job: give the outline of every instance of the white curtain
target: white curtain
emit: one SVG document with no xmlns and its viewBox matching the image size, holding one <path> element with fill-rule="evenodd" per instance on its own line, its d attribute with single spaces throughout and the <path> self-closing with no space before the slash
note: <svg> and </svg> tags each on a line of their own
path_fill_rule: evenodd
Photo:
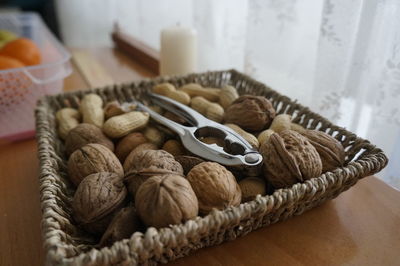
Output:
<svg viewBox="0 0 400 266">
<path fill-rule="evenodd" d="M 59 0 L 57 4 L 62 34 L 67 45 L 72 46 L 97 46 L 112 45 L 109 36 L 114 22 L 118 22 L 123 30 L 144 41 L 155 48 L 159 48 L 159 34 L 161 29 L 178 23 L 197 29 L 199 38 L 199 71 L 233 68 L 243 71 L 264 82 L 274 89 L 295 99 L 328 118 L 338 125 L 345 127 L 382 148 L 390 158 L 389 166 L 378 175 L 391 185 L 400 188 L 400 1 L 396 0 L 206 0 L 199 1 L 179 0 L 113 0 Z"/>
</svg>

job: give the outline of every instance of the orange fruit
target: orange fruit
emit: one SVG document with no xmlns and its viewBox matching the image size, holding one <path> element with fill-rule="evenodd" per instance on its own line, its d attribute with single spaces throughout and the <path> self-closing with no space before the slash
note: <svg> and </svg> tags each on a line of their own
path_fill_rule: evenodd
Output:
<svg viewBox="0 0 400 266">
<path fill-rule="evenodd" d="M 0 70 L 4 70 L 14 68 L 24 67 L 24 64 L 22 63 L 18 60 L 14 58 L 6 56 L 0 55 Z"/>
<path fill-rule="evenodd" d="M 35 65 L 40 64 L 41 60 L 41 56 L 40 51 L 36 44 L 32 41 L 28 39 L 24 38 L 19 38 L 6 44 L 0 51 L 0 55 L 8 56 L 14 58 L 18 60 L 27 66 Z"/>
</svg>

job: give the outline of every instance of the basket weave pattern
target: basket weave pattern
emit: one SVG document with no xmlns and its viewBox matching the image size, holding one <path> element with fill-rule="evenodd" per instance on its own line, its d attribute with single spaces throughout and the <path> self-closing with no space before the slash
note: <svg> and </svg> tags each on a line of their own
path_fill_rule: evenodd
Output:
<svg viewBox="0 0 400 266">
<path fill-rule="evenodd" d="M 218 244 L 247 234 L 261 227 L 284 220 L 294 215 L 298 215 L 338 195 L 352 186 L 361 178 L 378 172 L 387 165 L 387 158 L 380 149 L 344 129 L 334 125 L 319 115 L 247 76 L 234 70 L 229 70 L 167 78 L 160 77 L 133 83 L 111 86 L 90 91 L 81 91 L 46 97 L 39 101 L 36 111 L 36 123 L 40 165 L 40 183 L 42 215 L 42 228 L 47 264 L 83 265 L 140 264 L 151 264 L 159 262 L 167 262 L 186 255 L 197 249 Z M 258 197 L 253 201 L 219 211 L 215 210 L 205 217 L 198 217 L 183 224 L 160 229 L 149 228 L 144 234 L 139 232 L 133 234 L 131 238 L 116 242 L 112 247 L 98 249 L 94 240 L 74 224 L 71 214 L 71 202 L 75 188 L 68 179 L 64 147 L 56 132 L 55 113 L 58 109 L 65 107 L 77 107 L 80 98 L 85 94 L 92 92 L 99 94 L 106 101 L 116 100 L 123 102 L 139 99 L 146 102 L 146 92 L 156 84 L 167 81 L 177 86 L 192 82 L 200 83 L 204 86 L 219 87 L 229 84 L 237 88 L 240 94 L 264 95 L 272 102 L 278 113 L 292 114 L 294 121 L 307 128 L 321 130 L 333 136 L 343 144 L 346 152 L 346 165 L 303 183 L 294 184 L 291 188 L 277 190 L 271 195 Z"/>
</svg>

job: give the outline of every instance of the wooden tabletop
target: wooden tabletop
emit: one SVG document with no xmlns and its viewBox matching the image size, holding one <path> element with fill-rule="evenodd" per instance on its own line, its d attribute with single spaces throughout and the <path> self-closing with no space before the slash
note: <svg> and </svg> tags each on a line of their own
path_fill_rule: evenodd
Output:
<svg viewBox="0 0 400 266">
<path fill-rule="evenodd" d="M 400 192 L 390 187 L 375 177 L 366 177 L 349 190 L 330 201 L 301 215 L 256 231 L 234 241 L 197 251 L 190 256 L 175 261 L 170 265 L 341 265 L 400 265 Z M 36 140 L 27 140 L 22 142 L 0 145 L 0 265 L 43 265 L 44 253 L 42 246 L 40 226 L 41 215 L 38 186 L 38 166 Z M 85 89 L 100 82 L 123 82 L 153 76 L 153 74 L 115 50 L 107 48 L 97 49 L 71 49 L 83 59 L 76 61 L 80 67 L 75 65 L 73 74 L 65 80 L 65 90 Z M 90 67 L 103 74 L 98 79 L 86 69 Z M 82 67 L 86 67 L 85 78 L 81 73 Z"/>
</svg>

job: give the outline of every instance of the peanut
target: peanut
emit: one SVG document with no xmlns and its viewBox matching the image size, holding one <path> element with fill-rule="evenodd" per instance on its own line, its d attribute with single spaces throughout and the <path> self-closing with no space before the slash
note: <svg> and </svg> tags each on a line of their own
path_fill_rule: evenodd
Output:
<svg viewBox="0 0 400 266">
<path fill-rule="evenodd" d="M 217 122 L 221 122 L 223 119 L 224 114 L 224 110 L 219 104 L 208 101 L 208 100 L 201 96 L 197 96 L 193 98 L 192 99 L 190 105 L 191 107 L 208 118 Z"/>
<path fill-rule="evenodd" d="M 291 116 L 287 114 L 279 114 L 281 115 L 277 115 L 273 120 L 269 129 L 270 129 L 278 133 L 284 130 L 290 129 L 291 125 Z"/>
<path fill-rule="evenodd" d="M 227 85 L 226 85 L 221 89 L 220 93 L 219 104 L 225 109 L 230 106 L 232 102 L 238 98 L 239 96 L 236 89 L 234 87 Z"/>
<path fill-rule="evenodd" d="M 119 138 L 124 136 L 134 131 L 138 131 L 146 126 L 149 120 L 149 114 L 147 113 L 137 111 L 133 111 L 128 113 L 112 117 L 105 122 L 103 126 L 103 132 L 108 136 L 112 138 Z"/>
<path fill-rule="evenodd" d="M 104 112 L 102 107 L 103 103 L 103 101 L 99 95 L 95 94 L 88 94 L 83 97 L 83 98 L 80 105 L 80 111 L 82 115 L 83 119 L 83 123 L 87 123 L 95 125 L 101 128 L 103 126 L 104 120 Z"/>
<path fill-rule="evenodd" d="M 185 155 L 186 153 L 186 151 L 184 147 L 181 143 L 182 142 L 172 139 L 167 141 L 166 141 L 163 146 L 162 149 L 166 151 L 174 156 Z"/>
<path fill-rule="evenodd" d="M 179 91 L 183 91 L 185 92 L 191 97 L 201 96 L 210 101 L 214 102 L 218 102 L 220 97 L 220 91 L 222 90 L 215 88 L 204 88 L 200 85 L 195 83 L 190 83 L 183 86 L 178 89 Z"/>
<path fill-rule="evenodd" d="M 302 126 L 298 124 L 294 123 L 291 123 L 290 125 L 290 129 L 298 132 L 299 133 L 303 133 L 308 129 L 306 129 Z"/>
<path fill-rule="evenodd" d="M 160 83 L 162 84 L 158 84 L 153 87 L 153 92 L 158 94 L 166 96 L 167 93 L 170 92 L 176 91 L 175 86 L 170 83 Z"/>
<path fill-rule="evenodd" d="M 70 130 L 74 128 L 79 124 L 80 114 L 78 110 L 71 108 L 63 108 L 56 113 L 56 117 L 58 124 L 58 133 L 61 138 L 65 140 Z"/>
<path fill-rule="evenodd" d="M 207 111 L 207 108 L 210 102 L 203 97 L 199 96 L 195 96 L 197 97 L 192 98 L 190 105 L 190 107 L 202 114 L 205 115 Z"/>
<path fill-rule="evenodd" d="M 258 140 L 255 136 L 250 133 L 247 132 L 238 126 L 234 124 L 225 124 L 225 125 L 233 130 L 245 139 L 253 148 L 258 149 L 259 145 L 259 141 Z"/>
<path fill-rule="evenodd" d="M 173 85 L 169 83 L 163 83 L 157 85 L 153 87 L 153 92 L 160 94 L 186 105 L 190 104 L 190 96 L 186 93 L 182 91 L 177 91 Z"/>
<path fill-rule="evenodd" d="M 276 132 L 272 131 L 274 130 L 269 129 L 262 131 L 258 136 L 258 141 L 261 147 L 264 143 L 266 143 L 270 136 L 274 133 Z"/>
<path fill-rule="evenodd" d="M 143 132 L 144 135 L 148 141 L 158 146 L 159 147 L 161 147 L 164 142 L 165 138 L 165 134 L 163 132 L 156 128 L 151 126 L 147 126 Z"/>
</svg>

